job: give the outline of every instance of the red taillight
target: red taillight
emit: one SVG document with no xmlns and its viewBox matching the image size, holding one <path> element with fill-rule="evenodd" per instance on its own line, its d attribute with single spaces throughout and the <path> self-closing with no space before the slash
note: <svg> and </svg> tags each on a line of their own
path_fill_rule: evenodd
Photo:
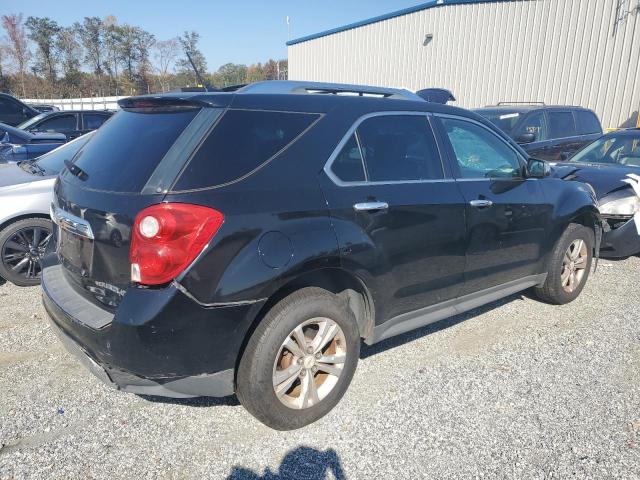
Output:
<svg viewBox="0 0 640 480">
<path fill-rule="evenodd" d="M 137 215 L 133 229 L 130 256 L 132 281 L 146 285 L 158 285 L 167 283 L 175 278 L 196 258 L 222 225 L 224 218 L 222 213 L 214 209 L 197 205 L 178 203 L 164 203 L 146 208 Z"/>
</svg>

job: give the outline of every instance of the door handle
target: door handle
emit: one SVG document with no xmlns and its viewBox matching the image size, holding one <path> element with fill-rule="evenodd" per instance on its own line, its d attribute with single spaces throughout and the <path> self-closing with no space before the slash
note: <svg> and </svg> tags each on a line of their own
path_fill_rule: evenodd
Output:
<svg viewBox="0 0 640 480">
<path fill-rule="evenodd" d="M 387 202 L 365 202 L 363 203 L 356 203 L 353 207 L 356 212 L 370 212 L 374 211 L 387 210 L 389 206 Z"/>
<path fill-rule="evenodd" d="M 483 199 L 478 199 L 476 200 L 472 200 L 468 203 L 472 206 L 478 208 L 484 208 L 489 207 L 493 205 L 493 203 L 491 200 Z"/>
</svg>

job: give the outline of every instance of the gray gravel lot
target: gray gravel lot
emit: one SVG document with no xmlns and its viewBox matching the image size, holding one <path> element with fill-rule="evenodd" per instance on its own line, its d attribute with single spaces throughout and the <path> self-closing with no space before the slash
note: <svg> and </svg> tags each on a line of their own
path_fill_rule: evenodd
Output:
<svg viewBox="0 0 640 480">
<path fill-rule="evenodd" d="M 603 262 L 578 301 L 564 307 L 553 307 L 519 295 L 366 349 L 349 391 L 335 410 L 316 424 L 295 432 L 275 432 L 259 424 L 233 398 L 179 401 L 135 396 L 104 387 L 58 344 L 46 321 L 37 288 L 20 289 L 7 284 L 0 286 L 0 478 L 230 478 L 235 479 L 414 478 L 640 478 L 640 257 L 618 262 Z"/>
</svg>

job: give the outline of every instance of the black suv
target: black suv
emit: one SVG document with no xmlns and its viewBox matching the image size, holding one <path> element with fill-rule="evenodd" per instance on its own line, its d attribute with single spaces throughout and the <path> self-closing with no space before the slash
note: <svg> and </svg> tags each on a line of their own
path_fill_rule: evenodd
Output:
<svg viewBox="0 0 640 480">
<path fill-rule="evenodd" d="M 603 132 L 601 124 L 596 114 L 591 110 L 582 107 L 564 106 L 547 106 L 543 104 L 533 104 L 501 103 L 495 106 L 473 110 L 488 119 L 521 145 L 531 157 L 552 161 L 564 160 L 583 147 L 600 137 Z"/>
<path fill-rule="evenodd" d="M 547 164 L 536 159 L 529 162 L 519 146 L 482 117 L 463 109 L 427 102 L 407 91 L 297 82 L 269 82 L 249 85 L 231 93 L 186 93 L 130 98 L 120 102 L 121 109 L 77 154 L 56 183 L 51 215 L 57 225 L 43 265 L 44 304 L 62 341 L 101 379 L 127 392 L 178 397 L 236 395 L 253 415 L 276 430 L 302 427 L 331 411 L 347 389 L 358 362 L 361 338 L 369 345 L 531 287 L 546 301 L 561 304 L 575 300 L 584 286 L 601 233 L 599 213 L 590 187 L 549 177 Z"/>
</svg>

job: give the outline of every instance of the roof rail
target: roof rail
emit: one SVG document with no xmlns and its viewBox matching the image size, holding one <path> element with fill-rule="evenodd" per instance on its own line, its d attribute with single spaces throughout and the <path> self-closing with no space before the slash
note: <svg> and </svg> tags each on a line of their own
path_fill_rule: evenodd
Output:
<svg viewBox="0 0 640 480">
<path fill-rule="evenodd" d="M 416 101 L 424 101 L 420 96 L 406 89 L 402 89 L 357 85 L 300 81 L 273 80 L 256 82 L 242 87 L 237 90 L 237 93 L 283 94 L 327 94 L 351 96 L 371 97 L 409 100 Z"/>
<path fill-rule="evenodd" d="M 543 106 L 547 105 L 543 102 L 539 101 L 507 101 L 503 102 L 498 102 L 497 104 L 498 106 L 505 105 L 541 105 Z"/>
</svg>

